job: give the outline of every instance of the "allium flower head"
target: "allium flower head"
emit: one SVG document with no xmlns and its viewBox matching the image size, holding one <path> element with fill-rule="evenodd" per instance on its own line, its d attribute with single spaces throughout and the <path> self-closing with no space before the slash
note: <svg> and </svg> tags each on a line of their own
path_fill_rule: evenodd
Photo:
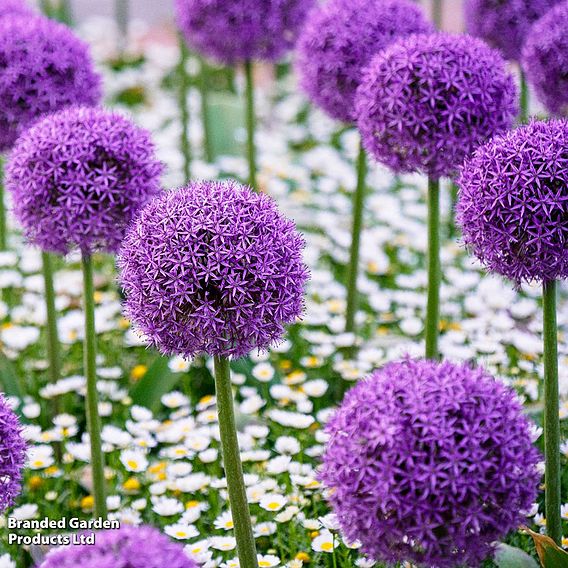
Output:
<svg viewBox="0 0 568 568">
<path fill-rule="evenodd" d="M 17 16 L 32 17 L 37 15 L 32 8 L 25 3 L 25 0 L 0 0 L 0 18 L 7 16 Z"/>
<path fill-rule="evenodd" d="M 551 113 L 568 115 L 568 2 L 563 2 L 552 9 L 532 27 L 528 34 L 522 53 L 522 63 L 528 79 L 535 89 L 538 97 Z"/>
<path fill-rule="evenodd" d="M 476 566 L 492 552 L 492 544 L 517 527 L 524 517 L 520 511 L 529 509 L 537 495 L 539 454 L 532 444 L 530 426 L 514 393 L 481 370 L 451 363 L 422 360 L 405 360 L 386 365 L 352 388 L 326 427 L 330 438 L 323 459 L 321 478 L 330 492 L 330 500 L 346 539 L 361 541 L 364 552 L 376 560 L 392 564 L 403 561 L 440 568 L 459 566 Z"/>
<path fill-rule="evenodd" d="M 40 568 L 164 568 L 197 568 L 197 564 L 187 556 L 179 543 L 173 542 L 153 527 L 147 526 L 141 526 L 137 527 L 125 525 L 118 530 L 97 531 L 94 545 L 71 545 L 54 549 L 47 555 Z"/>
<path fill-rule="evenodd" d="M 0 152 L 9 149 L 20 134 L 34 121 L 44 115 L 74 104 L 81 105 L 96 105 L 101 97 L 100 80 L 94 69 L 86 44 L 76 37 L 68 27 L 43 17 L 6 16 L 0 19 Z"/>
<path fill-rule="evenodd" d="M 471 34 L 482 38 L 494 47 L 500 49 L 506 59 L 519 61 L 525 38 L 533 23 L 540 18 L 561 0 L 465 0 L 465 16 L 467 31 Z"/>
<path fill-rule="evenodd" d="M 29 240 L 45 250 L 63 254 L 75 247 L 88 254 L 97 250 L 116 251 L 123 237 L 126 227 L 138 210 L 161 189 L 159 178 L 163 168 L 154 155 L 154 147 L 148 132 L 136 126 L 124 116 L 98 108 L 82 107 L 71 107 L 41 119 L 19 138 L 11 154 L 7 169 L 7 186 L 13 195 L 15 215 L 22 225 Z"/>
<path fill-rule="evenodd" d="M 119 258 L 122 284 L 126 294 L 126 314 L 153 344 L 165 354 L 177 354 L 188 357 L 203 354 L 240 357 L 256 348 L 263 350 L 282 337 L 284 324 L 291 323 L 301 314 L 303 306 L 303 286 L 307 278 L 307 270 L 302 261 L 303 239 L 296 230 L 294 224 L 281 215 L 272 199 L 231 181 L 223 182 L 191 182 L 187 187 L 167 192 L 147 205 L 127 232 Z"/>
<path fill-rule="evenodd" d="M 460 190 L 457 211 L 457 221 L 462 228 L 464 244 L 476 255 L 488 270 L 496 272 L 518 283 L 536 281 L 550 281 L 568 276 L 568 120 L 552 120 L 548 122 L 536 121 L 494 138 L 478 149 L 465 164 L 458 182 Z"/>
<path fill-rule="evenodd" d="M 366 70 L 356 96 L 356 109 L 359 127 L 365 148 L 378 160 L 398 172 L 421 171 L 433 177 L 449 176 L 455 173 L 463 161 L 479 144 L 492 135 L 510 127 L 517 113 L 517 95 L 513 77 L 507 72 L 505 62 L 496 50 L 491 49 L 481 40 L 466 36 L 441 33 L 426 35 L 412 35 L 397 41 L 375 56 Z"/>
<path fill-rule="evenodd" d="M 15 499 L 19 494 L 21 490 L 21 475 L 26 459 L 26 445 L 21 433 L 22 428 L 17 417 L 11 409 L 4 397 L 0 393 L 0 514 L 8 507 L 12 505 Z"/>
<path fill-rule="evenodd" d="M 319 8 L 312 11 L 298 41 L 297 65 L 302 87 L 313 101 L 334 118 L 347 122 L 353 122 L 355 93 L 361 79 L 361 73 L 372 57 L 396 39 L 414 33 L 431 33 L 434 27 L 425 17 L 420 7 L 411 0 L 331 0 Z"/>
<path fill-rule="evenodd" d="M 293 47 L 307 14 L 314 4 L 315 0 L 235 0 L 228 2 L 224 0 L 175 0 L 177 22 L 188 44 L 203 54 L 228 65 L 253 59 L 277 61 Z"/>
</svg>

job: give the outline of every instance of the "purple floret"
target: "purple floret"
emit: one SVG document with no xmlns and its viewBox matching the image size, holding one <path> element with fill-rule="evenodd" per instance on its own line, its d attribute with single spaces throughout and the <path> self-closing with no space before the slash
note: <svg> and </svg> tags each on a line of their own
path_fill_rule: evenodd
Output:
<svg viewBox="0 0 568 568">
<path fill-rule="evenodd" d="M 293 223 L 280 214 L 273 200 L 233 181 L 191 182 L 187 187 L 169 191 L 146 206 L 128 231 L 119 258 L 122 285 L 126 294 L 126 314 L 160 352 L 190 357 L 202 354 L 240 357 L 255 349 L 263 350 L 282 338 L 285 324 L 294 322 L 302 313 L 304 284 L 307 278 L 307 270 L 302 261 L 304 241 Z"/>
<path fill-rule="evenodd" d="M 96 105 L 101 97 L 101 84 L 99 76 L 94 70 L 87 45 L 73 34 L 68 27 L 43 17 L 6 16 L 0 19 L 0 151 L 5 151 L 11 147 L 19 135 L 41 116 L 72 105 Z"/>
<path fill-rule="evenodd" d="M 528 34 L 522 54 L 522 63 L 528 80 L 534 87 L 538 97 L 551 113 L 568 115 L 568 2 L 563 2 L 551 10 L 532 27 Z"/>
<path fill-rule="evenodd" d="M 94 545 L 71 545 L 55 549 L 47 555 L 40 568 L 197 568 L 197 564 L 186 555 L 181 544 L 173 542 L 155 528 L 148 526 L 141 526 L 137 527 L 125 525 L 119 529 L 96 532 Z"/>
<path fill-rule="evenodd" d="M 316 4 L 314 0 L 233 0 L 175 0 L 175 6 L 178 25 L 189 45 L 203 54 L 227 65 L 231 65 L 248 60 L 257 60 L 277 61 L 292 49 L 309 10 Z"/>
<path fill-rule="evenodd" d="M 465 0 L 465 14 L 466 26 L 469 33 L 482 38 L 493 46 L 501 50 L 506 59 L 516 61 L 520 59 L 525 38 L 533 24 L 561 0 Z"/>
<path fill-rule="evenodd" d="M 156 157 L 149 132 L 136 126 L 124 116 L 98 108 L 71 107 L 42 119 L 19 138 L 11 154 L 7 169 L 6 183 L 13 196 L 15 214 L 22 226 L 29 241 L 47 251 L 64 254 L 77 246 L 82 252 L 91 253 L 100 250 L 113 252 L 117 250 L 122 240 L 126 227 L 140 208 L 160 190 L 160 177 L 163 167 Z"/>
<path fill-rule="evenodd" d="M 356 105 L 358 124 L 366 150 L 380 162 L 399 172 L 422 172 L 434 178 L 454 175 L 463 161 L 475 148 L 489 137 L 510 127 L 518 112 L 516 87 L 503 59 L 497 51 L 490 48 L 481 40 L 468 36 L 443 33 L 426 35 L 412 35 L 397 41 L 375 56 L 365 72 L 357 92 Z"/>
<path fill-rule="evenodd" d="M 22 436 L 22 427 L 17 416 L 11 409 L 3 395 L 0 393 L 0 514 L 4 512 L 6 508 L 13 505 L 16 497 L 21 493 L 21 487 L 22 471 L 25 464 L 26 456 L 26 444 Z"/>
<path fill-rule="evenodd" d="M 298 41 L 297 66 L 302 88 L 310 98 L 333 118 L 347 122 L 355 122 L 354 107 L 355 93 L 361 79 L 361 71 L 377 53 L 398 38 L 414 33 L 431 33 L 434 27 L 425 17 L 421 8 L 412 0 L 331 0 L 319 8 L 312 11 Z"/>
<path fill-rule="evenodd" d="M 460 189 L 457 210 L 457 222 L 462 228 L 464 244 L 482 263 L 488 270 L 496 272 L 517 283 L 537 281 L 545 282 L 568 277 L 568 120 L 552 120 L 548 122 L 533 121 L 528 125 L 496 137 L 480 148 L 465 164 L 458 183 Z"/>
<path fill-rule="evenodd" d="M 515 394 L 482 370 L 452 363 L 421 360 L 405 360 L 388 364 L 350 390 L 325 429 L 330 437 L 324 456 L 321 476 L 344 535 L 351 541 L 359 540 L 365 553 L 376 560 L 391 564 L 407 561 L 426 567 L 477 566 L 492 553 L 494 544 L 522 522 L 523 514 L 534 502 L 540 477 L 537 466 L 541 456 L 532 444 L 531 427 Z"/>
</svg>

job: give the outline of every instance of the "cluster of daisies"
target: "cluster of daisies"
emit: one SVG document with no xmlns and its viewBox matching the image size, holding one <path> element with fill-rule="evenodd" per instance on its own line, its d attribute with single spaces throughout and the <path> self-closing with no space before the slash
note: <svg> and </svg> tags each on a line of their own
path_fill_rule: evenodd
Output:
<svg viewBox="0 0 568 568">
<path fill-rule="evenodd" d="M 562 435 L 568 415 L 568 374 L 550 361 L 568 361 L 564 310 L 555 311 L 556 283 L 565 277 L 565 189 L 568 173 L 566 120 L 534 121 L 513 131 L 518 93 L 504 57 L 519 60 L 539 94 L 538 75 L 552 76 L 539 50 L 562 49 L 563 36 L 529 37 L 545 18 L 565 19 L 566 7 L 512 5 L 517 29 L 496 39 L 487 28 L 475 32 L 503 51 L 497 51 L 480 39 L 437 32 L 414 1 L 267 2 L 260 11 L 255 2 L 176 1 L 176 19 L 188 47 L 229 67 L 246 68 L 248 159 L 191 160 L 189 150 L 204 144 L 207 108 L 188 85 L 202 81 L 192 56 L 179 67 L 162 63 L 170 48 L 149 46 L 133 64 L 106 66 L 101 80 L 84 43 L 67 28 L 7 0 L 0 7 L 0 36 L 18 37 L 4 46 L 0 127 L 9 154 L 5 177 L 12 204 L 8 230 L 1 222 L 0 283 L 0 369 L 6 394 L 0 397 L 0 522 L 31 521 L 18 533 L 40 538 L 28 548 L 11 545 L 6 529 L 0 538 L 0 566 L 123 566 L 191 568 L 412 565 L 448 567 L 488 562 L 506 538 L 530 551 L 529 536 L 517 533 L 522 523 L 547 533 L 560 545 L 568 510 L 558 468 L 568 454 Z M 95 545 L 46 549 L 32 522 L 71 516 L 119 521 L 120 529 L 97 532 Z M 254 92 L 252 61 L 280 62 L 299 37 L 296 68 L 304 91 L 328 116 L 310 108 L 289 79 L 281 81 L 276 102 Z M 148 94 L 129 117 L 97 107 L 104 81 Z M 483 17 L 488 3 L 471 1 L 466 9 L 471 32 Z M 522 57 L 498 44 L 503 39 L 523 43 Z M 562 113 L 564 105 L 539 93 L 551 112 Z M 186 118 L 197 111 L 204 129 L 190 128 Z M 467 253 L 455 242 L 454 211 Z M 190 167 L 210 182 L 182 179 Z M 482 268 L 503 275 L 516 285 L 484 276 Z M 162 177 L 184 187 L 163 192 Z M 539 426 L 543 401 L 547 419 L 546 433 Z M 541 490 L 545 449 L 546 493 Z M 344 131 L 335 119 L 359 127 Z M 86 35 L 105 35 L 91 24 Z M 234 181 L 248 176 L 253 188 Z M 172 90 L 172 73 L 183 92 Z"/>
</svg>

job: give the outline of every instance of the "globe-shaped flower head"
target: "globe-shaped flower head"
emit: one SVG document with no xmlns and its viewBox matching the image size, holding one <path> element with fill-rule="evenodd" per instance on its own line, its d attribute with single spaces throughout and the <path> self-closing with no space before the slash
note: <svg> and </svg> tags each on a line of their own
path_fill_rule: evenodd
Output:
<svg viewBox="0 0 568 568">
<path fill-rule="evenodd" d="M 308 273 L 302 261 L 303 239 L 297 232 L 293 223 L 282 216 L 271 199 L 235 182 L 192 182 L 187 187 L 167 192 L 147 205 L 127 233 L 119 258 L 122 284 L 126 294 L 126 313 L 137 327 L 147 336 L 150 342 L 166 354 L 178 354 L 189 357 L 201 354 L 240 357 L 255 348 L 263 350 L 282 337 L 284 324 L 293 322 L 301 313 L 303 305 L 303 286 Z"/>
<path fill-rule="evenodd" d="M 437 567 L 476 566 L 491 553 L 493 543 L 518 526 L 523 518 L 521 511 L 530 508 L 537 494 L 539 453 L 532 445 L 530 426 L 514 393 L 481 370 L 445 362 L 404 360 L 386 365 L 351 389 L 326 427 L 330 438 L 323 458 L 322 481 L 330 490 L 329 498 L 346 538 L 361 541 L 363 550 L 373 559 L 392 564 L 406 560 L 419 565 Z"/>
<path fill-rule="evenodd" d="M 362 69 L 368 64 L 372 57 L 396 39 L 414 33 L 428 33 L 433 31 L 433 26 L 426 19 L 420 7 L 410 0 L 332 0 L 312 11 L 298 41 L 297 65 L 302 87 L 312 100 L 332 117 L 345 122 L 353 122 L 355 92 L 360 82 Z"/>
<path fill-rule="evenodd" d="M 88 254 L 97 250 L 116 251 L 123 237 L 126 227 L 138 210 L 161 189 L 159 179 L 163 167 L 154 154 L 154 147 L 148 132 L 136 126 L 124 116 L 97 108 L 83 107 L 71 107 L 41 119 L 19 138 L 11 153 L 7 169 L 7 187 L 13 193 L 14 211 L 29 240 L 47 251 L 64 254 L 75 247 Z"/>
<path fill-rule="evenodd" d="M 43 17 L 6 16 L 0 19 L 0 151 L 5 151 L 11 147 L 19 135 L 41 116 L 61 109 L 73 104 L 96 105 L 101 97 L 100 80 L 94 69 L 86 44 L 79 40 L 68 27 Z"/>
<path fill-rule="evenodd" d="M 228 2 L 224 0 L 176 0 L 175 6 L 178 24 L 188 43 L 198 51 L 222 63 L 229 65 L 248 60 L 260 60 L 277 61 L 294 46 L 299 32 L 308 12 L 314 4 L 315 0 L 235 0 Z"/>
<path fill-rule="evenodd" d="M 457 210 L 457 221 L 462 227 L 464 243 L 490 271 L 494 271 L 518 283 L 535 281 L 546 282 L 568 276 L 568 120 L 552 120 L 548 122 L 533 121 L 528 125 L 494 138 L 481 147 L 465 164 L 458 183 L 460 189 Z"/>
<path fill-rule="evenodd" d="M 356 109 L 359 127 L 365 148 L 378 160 L 398 172 L 421 171 L 434 178 L 453 175 L 466 156 L 488 137 L 510 127 L 517 113 L 517 95 L 513 77 L 507 72 L 505 62 L 496 50 L 491 49 L 481 40 L 466 36 L 438 33 L 427 35 L 412 35 L 397 41 L 375 56 L 366 70 L 356 96 Z"/>
<path fill-rule="evenodd" d="M 21 490 L 21 476 L 26 458 L 26 445 L 22 435 L 22 428 L 17 417 L 11 409 L 4 397 L 0 393 L 0 514 L 8 507 L 12 505 L 15 499 L 19 494 Z"/>
<path fill-rule="evenodd" d="M 0 18 L 7 16 L 17 16 L 32 17 L 37 15 L 32 9 L 31 7 L 26 4 L 24 0 L 0 0 Z"/>
<path fill-rule="evenodd" d="M 499 49 L 508 60 L 519 61 L 526 36 L 533 23 L 547 13 L 559 0 L 465 0 L 465 16 L 467 31 L 471 34 L 482 38 L 495 47 Z"/>
<path fill-rule="evenodd" d="M 157 530 L 149 526 L 143 526 L 137 527 L 125 525 L 118 530 L 112 530 L 97 532 L 94 545 L 72 545 L 53 549 L 46 557 L 40 568 L 161 568 L 197 568 L 197 564 L 184 553 L 183 547 L 179 543 L 173 542 Z"/>
<path fill-rule="evenodd" d="M 550 112 L 558 114 L 568 114 L 568 33 L 568 2 L 563 2 L 552 9 L 532 27 L 528 34 L 522 53 L 522 63 L 528 79 L 535 89 L 538 97 L 545 105 Z"/>
</svg>

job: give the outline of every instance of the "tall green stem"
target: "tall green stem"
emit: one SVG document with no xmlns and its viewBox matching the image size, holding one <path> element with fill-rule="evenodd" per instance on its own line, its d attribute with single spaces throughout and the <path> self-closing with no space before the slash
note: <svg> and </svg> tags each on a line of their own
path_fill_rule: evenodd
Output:
<svg viewBox="0 0 568 568">
<path fill-rule="evenodd" d="M 442 28 L 443 20 L 443 11 L 442 0 L 432 0 L 432 18 L 437 28 L 440 29 Z"/>
<path fill-rule="evenodd" d="M 529 95 L 528 86 L 524 72 L 523 72 L 521 68 L 520 75 L 520 108 L 519 123 L 524 124 L 528 122 L 529 112 Z"/>
<path fill-rule="evenodd" d="M 236 428 L 229 361 L 222 357 L 214 357 L 214 364 L 217 405 L 223 461 L 227 483 L 239 559 L 241 568 L 258 568 L 255 543 L 244 481 Z"/>
<path fill-rule="evenodd" d="M 104 457 L 102 451 L 100 418 L 98 408 L 98 400 L 96 370 L 96 340 L 94 306 L 94 291 L 92 258 L 88 253 L 83 253 L 82 262 L 84 289 L 85 336 L 84 345 L 84 371 L 86 378 L 87 390 L 86 403 L 87 423 L 90 437 L 91 465 L 96 517 L 107 518 L 106 503 L 104 468 Z"/>
<path fill-rule="evenodd" d="M 181 137 L 181 148 L 183 156 L 183 167 L 184 181 L 188 182 L 191 176 L 191 147 L 189 133 L 189 125 L 190 115 L 188 98 L 189 88 L 189 79 L 187 71 L 188 50 L 184 40 L 180 35 L 179 39 L 180 55 L 180 60 L 178 68 L 179 76 L 179 101 L 181 124 L 182 128 Z"/>
<path fill-rule="evenodd" d="M 440 180 L 429 178 L 428 185 L 428 288 L 426 322 L 425 329 L 426 351 L 426 358 L 433 359 L 439 358 L 438 347 L 440 290 L 441 278 L 440 251 L 440 203 Z"/>
<path fill-rule="evenodd" d="M 346 317 L 345 332 L 355 332 L 355 319 L 358 303 L 358 297 L 357 282 L 359 261 L 360 245 L 360 240 L 362 227 L 365 193 L 365 184 L 367 169 L 366 155 L 362 143 L 360 143 L 357 165 L 357 183 L 353 199 L 352 226 L 352 232 L 350 256 L 348 275 Z"/>
<path fill-rule="evenodd" d="M 115 0 L 115 17 L 119 33 L 119 51 L 122 56 L 126 49 L 128 41 L 129 6 L 129 0 Z"/>
<path fill-rule="evenodd" d="M 456 227 L 455 216 L 456 208 L 458 201 L 458 195 L 459 193 L 457 184 L 453 180 L 450 184 L 450 198 L 451 208 L 448 217 L 448 225 L 447 232 L 450 239 L 454 237 L 456 233 Z"/>
<path fill-rule="evenodd" d="M 212 145 L 209 111 L 209 67 L 204 58 L 200 58 L 200 73 L 199 88 L 201 100 L 201 109 L 204 145 L 204 151 L 206 160 L 210 163 L 214 161 L 214 157 Z"/>
<path fill-rule="evenodd" d="M 5 181 L 3 169 L 4 164 L 4 160 L 3 156 L 0 156 L 0 251 L 6 250 L 7 246 L 7 228 L 6 211 L 5 198 L 4 181 Z"/>
<path fill-rule="evenodd" d="M 556 297 L 557 293 L 556 280 L 543 283 L 543 328 L 544 380 L 544 427 L 545 449 L 545 508 L 547 533 L 557 544 L 561 544 L 562 534 L 561 505 L 560 435 L 557 335 Z"/>
<path fill-rule="evenodd" d="M 253 63 L 249 60 L 245 62 L 246 90 L 246 114 L 247 136 L 247 152 L 249 171 L 249 176 L 248 183 L 252 188 L 257 189 L 257 171 L 256 158 L 255 135 L 256 121 L 254 99 L 254 88 Z"/>
<path fill-rule="evenodd" d="M 46 328 L 47 334 L 47 347 L 49 366 L 49 375 L 51 383 L 57 382 L 60 378 L 61 373 L 60 360 L 60 351 L 57 324 L 57 315 L 55 303 L 55 296 L 53 272 L 53 255 L 42 251 L 42 267 L 44 282 L 47 319 L 47 324 Z"/>
</svg>

